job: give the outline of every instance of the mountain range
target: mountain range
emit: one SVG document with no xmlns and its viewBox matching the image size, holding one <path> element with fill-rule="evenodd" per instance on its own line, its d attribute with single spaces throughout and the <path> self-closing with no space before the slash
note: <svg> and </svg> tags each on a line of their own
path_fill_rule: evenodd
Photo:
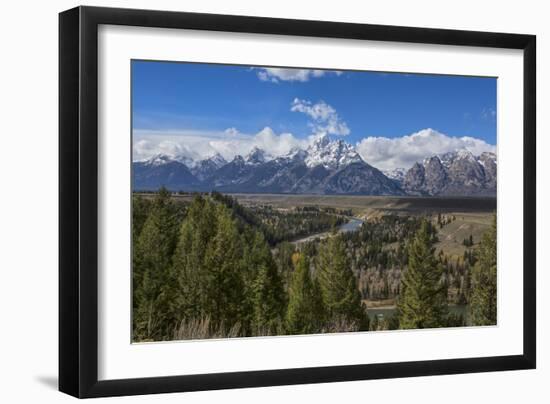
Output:
<svg viewBox="0 0 550 404">
<path fill-rule="evenodd" d="M 406 173 L 400 183 L 401 188 L 410 195 L 453 195 L 476 196 L 489 196 L 496 195 L 497 177 L 497 162 L 495 153 L 484 152 L 479 156 L 474 156 L 471 152 L 462 149 L 451 153 L 447 153 L 440 156 L 434 156 L 424 159 L 421 163 L 417 162 Z"/>
<path fill-rule="evenodd" d="M 155 190 L 163 186 L 175 191 L 208 191 L 215 190 L 223 192 L 316 194 L 381 195 L 496 195 L 496 155 L 486 152 L 477 157 L 465 149 L 439 156 L 433 156 L 415 164 L 408 171 L 404 168 L 383 172 L 365 162 L 352 145 L 340 139 L 334 141 L 325 135 L 319 137 L 306 149 L 292 149 L 287 155 L 276 157 L 270 156 L 263 150 L 255 147 L 245 156 L 238 155 L 228 162 L 219 153 L 197 162 L 182 156 L 157 155 L 150 159 L 133 163 L 133 186 L 135 190 Z"/>
</svg>

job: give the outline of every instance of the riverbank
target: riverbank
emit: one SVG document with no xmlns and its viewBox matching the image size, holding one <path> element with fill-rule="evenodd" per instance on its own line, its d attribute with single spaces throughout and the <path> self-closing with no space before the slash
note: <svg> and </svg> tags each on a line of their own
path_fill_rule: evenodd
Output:
<svg viewBox="0 0 550 404">
<path fill-rule="evenodd" d="M 338 229 L 337 233 L 346 233 L 355 231 L 359 230 L 361 226 L 364 222 L 364 220 L 356 217 L 352 217 L 348 222 L 341 225 Z M 318 239 L 324 239 L 329 237 L 334 232 L 330 231 L 324 231 L 326 232 L 317 233 L 295 240 L 290 242 L 293 244 L 300 244 Z"/>
</svg>

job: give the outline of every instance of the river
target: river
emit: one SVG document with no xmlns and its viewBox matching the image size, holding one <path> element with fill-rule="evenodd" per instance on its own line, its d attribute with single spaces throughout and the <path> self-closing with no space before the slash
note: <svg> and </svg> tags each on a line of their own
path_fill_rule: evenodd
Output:
<svg viewBox="0 0 550 404">
<path fill-rule="evenodd" d="M 386 319 L 392 316 L 396 311 L 396 306 L 386 306 L 388 307 L 366 308 L 370 319 L 373 320 L 377 315 L 379 319 Z M 346 233 L 359 230 L 364 221 L 364 220 L 354 217 L 353 217 L 347 222 L 340 226 L 338 230 L 339 233 Z M 327 232 L 316 233 L 300 239 L 293 241 L 293 243 L 298 244 L 313 240 L 317 238 L 322 239 L 326 238 L 332 233 L 329 231 Z M 466 319 L 468 311 L 468 305 L 449 305 L 449 312 L 453 314 L 463 315 Z"/>
<path fill-rule="evenodd" d="M 346 233 L 355 231 L 359 230 L 361 226 L 364 222 L 364 220 L 355 217 L 351 217 L 348 222 L 341 225 L 338 229 L 338 233 Z M 303 238 L 301 238 L 291 242 L 295 244 L 299 244 L 317 239 L 323 239 L 328 237 L 332 233 L 329 231 L 326 232 L 316 233 Z"/>
<path fill-rule="evenodd" d="M 350 221 L 340 226 L 339 231 L 341 233 L 346 233 L 355 231 L 360 229 L 361 225 L 365 222 L 363 220 L 356 218 L 351 218 Z"/>
</svg>

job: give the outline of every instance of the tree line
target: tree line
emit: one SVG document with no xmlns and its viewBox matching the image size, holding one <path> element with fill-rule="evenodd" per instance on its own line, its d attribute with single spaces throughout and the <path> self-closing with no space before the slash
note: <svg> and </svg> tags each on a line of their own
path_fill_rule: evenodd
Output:
<svg viewBox="0 0 550 404">
<path fill-rule="evenodd" d="M 164 188 L 151 199 L 135 194 L 133 199 L 133 341 L 155 341 L 179 339 L 339 332 L 391 328 L 427 328 L 463 325 L 464 321 L 450 314 L 448 309 L 446 267 L 440 255 L 436 255 L 437 228 L 426 218 L 408 220 L 404 226 L 397 225 L 394 219 L 387 219 L 385 240 L 402 244 L 401 250 L 394 260 L 404 267 L 399 283 L 397 315 L 381 324 L 369 321 L 351 251 L 348 247 L 355 236 L 366 249 L 379 249 L 376 243 L 378 228 L 351 234 L 334 235 L 325 240 L 304 244 L 299 248 L 286 241 L 273 247 L 266 238 L 261 219 L 229 197 L 221 194 L 196 195 L 191 203 L 176 203 Z M 474 251 L 475 258 L 469 278 L 468 298 L 470 302 L 469 325 L 487 325 L 496 323 L 496 221 Z"/>
<path fill-rule="evenodd" d="M 429 228 L 431 223 L 425 221 L 409 244 L 409 258 L 407 267 L 403 277 L 401 291 L 398 302 L 399 328 L 429 328 L 462 325 L 463 320 L 457 318 L 449 314 L 447 302 L 447 284 L 444 280 L 444 268 L 440 260 L 435 256 L 435 249 Z M 496 249 L 496 215 L 491 228 L 484 235 L 478 247 L 475 251 L 476 261 L 471 272 L 471 288 L 469 292 L 469 316 L 468 325 L 478 326 L 485 325 L 495 325 L 497 320 Z"/>
<path fill-rule="evenodd" d="M 217 196 L 196 196 L 189 205 L 176 204 L 165 189 L 161 189 L 151 201 L 134 195 L 133 207 L 133 341 L 155 341 L 182 338 L 204 338 L 234 336 L 250 336 L 364 330 L 368 329 L 368 318 L 353 274 L 350 269 L 341 240 L 336 238 L 328 243 L 313 277 L 307 256 L 296 252 L 292 256 L 292 268 L 286 275 L 280 272 L 263 233 L 242 219 L 241 207 L 234 200 L 230 207 Z"/>
</svg>

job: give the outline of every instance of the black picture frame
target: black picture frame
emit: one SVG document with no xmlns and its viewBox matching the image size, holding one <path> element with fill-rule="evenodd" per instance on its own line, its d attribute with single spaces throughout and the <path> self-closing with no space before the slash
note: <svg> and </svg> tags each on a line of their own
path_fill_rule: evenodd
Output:
<svg viewBox="0 0 550 404">
<path fill-rule="evenodd" d="M 142 10 L 86 7 L 78 7 L 59 14 L 59 288 L 59 391 L 81 398 L 268 386 L 360 380 L 525 369 L 534 369 L 536 365 L 536 177 L 535 166 L 536 124 L 536 36 L 530 35 L 480 32 L 269 18 Z M 524 169 L 523 300 L 523 354 L 507 356 L 289 369 L 99 381 L 98 376 L 98 141 L 98 28 L 99 24 L 168 28 L 382 41 L 518 49 L 523 51 L 524 66 L 523 113 Z"/>
</svg>

